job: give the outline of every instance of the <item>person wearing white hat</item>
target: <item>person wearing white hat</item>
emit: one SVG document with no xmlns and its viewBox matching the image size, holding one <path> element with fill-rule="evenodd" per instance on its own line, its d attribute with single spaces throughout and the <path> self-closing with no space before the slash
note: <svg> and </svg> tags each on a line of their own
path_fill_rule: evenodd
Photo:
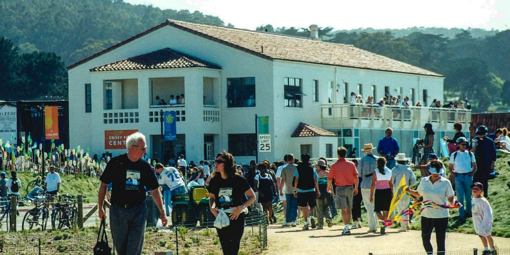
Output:
<svg viewBox="0 0 510 255">
<path fill-rule="evenodd" d="M 405 153 L 398 153 L 396 159 L 397 163 L 396 167 L 392 169 L 393 192 L 396 193 L 399 185 L 402 179 L 405 178 L 405 182 L 408 187 L 416 183 L 416 178 L 413 171 L 409 167 L 407 164 L 409 160 L 405 157 Z M 399 202 L 396 207 L 397 207 L 397 214 L 399 214 L 408 207 L 410 201 L 410 197 L 404 196 Z M 403 221 L 400 222 L 400 227 L 399 231 L 404 232 L 410 229 L 408 221 L 408 215 L 402 217 Z"/>
<path fill-rule="evenodd" d="M 377 157 L 373 155 L 374 148 L 371 142 L 365 145 L 363 150 L 365 153 L 367 155 L 361 158 L 358 166 L 359 175 L 362 179 L 360 186 L 362 194 L 363 202 L 367 211 L 367 218 L 369 230 L 367 231 L 370 232 L 375 233 L 377 230 L 378 223 L 374 209 L 374 203 L 370 202 L 370 192 L 372 180 L 373 172 L 376 167 L 376 163 Z"/>
<path fill-rule="evenodd" d="M 423 201 L 431 201 L 441 206 L 436 206 L 426 207 L 421 214 L 422 241 L 427 254 L 433 254 L 433 248 L 430 242 L 431 236 L 434 229 L 435 229 L 437 248 L 437 254 L 445 254 L 445 241 L 449 217 L 450 216 L 448 208 L 440 207 L 448 203 L 453 207 L 450 208 L 459 208 L 462 204 L 454 202 L 454 194 L 452 186 L 449 180 L 440 175 L 443 174 L 444 170 L 440 162 L 435 161 L 431 163 L 431 167 L 429 170 L 432 175 L 421 179 L 420 183 L 417 189 L 413 190 L 408 187 L 406 191 L 417 198 L 423 196 Z"/>
</svg>

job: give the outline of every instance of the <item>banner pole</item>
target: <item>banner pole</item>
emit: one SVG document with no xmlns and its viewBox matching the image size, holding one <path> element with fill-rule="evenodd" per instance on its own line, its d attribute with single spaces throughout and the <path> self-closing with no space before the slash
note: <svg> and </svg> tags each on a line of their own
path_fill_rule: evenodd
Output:
<svg viewBox="0 0 510 255">
<path fill-rule="evenodd" d="M 45 139 L 46 134 L 45 129 L 45 106 L 43 102 L 41 110 L 42 115 L 41 120 L 42 118 L 42 152 L 41 150 L 42 164 L 41 177 L 44 178 L 45 168 L 45 159 L 44 155 L 45 147 L 45 143 L 46 137 Z"/>
<path fill-rule="evenodd" d="M 160 148 L 161 152 L 160 154 L 162 158 L 164 159 L 164 140 L 165 142 L 164 135 L 163 126 L 164 116 L 164 112 L 161 108 L 160 113 L 160 121 L 161 139 Z M 163 165 L 166 165 L 165 162 L 163 162 Z M 165 160 L 161 160 L 163 161 Z"/>
<path fill-rule="evenodd" d="M 255 126 L 256 142 L 256 163 L 260 162 L 258 160 L 259 141 L 258 138 L 258 116 L 259 115 L 255 114 Z"/>
</svg>

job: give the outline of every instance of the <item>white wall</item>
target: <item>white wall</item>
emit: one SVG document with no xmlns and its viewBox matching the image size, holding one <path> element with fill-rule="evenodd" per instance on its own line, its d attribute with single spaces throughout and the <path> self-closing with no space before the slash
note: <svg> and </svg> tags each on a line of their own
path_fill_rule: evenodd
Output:
<svg viewBox="0 0 510 255">
<path fill-rule="evenodd" d="M 122 109 L 138 109 L 138 83 L 136 79 L 131 79 L 129 80 L 124 80 L 122 84 Z"/>
</svg>

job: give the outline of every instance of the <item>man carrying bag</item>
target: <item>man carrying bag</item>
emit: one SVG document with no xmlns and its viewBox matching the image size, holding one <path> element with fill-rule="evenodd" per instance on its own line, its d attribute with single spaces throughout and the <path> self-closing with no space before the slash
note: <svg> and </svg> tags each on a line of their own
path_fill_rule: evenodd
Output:
<svg viewBox="0 0 510 255">
<path fill-rule="evenodd" d="M 105 224 L 105 219 L 102 219 L 101 222 L 98 235 L 97 242 L 94 248 L 94 255 L 110 255 L 111 253 L 111 249 L 108 244 L 107 233 L 106 235 Z"/>
</svg>

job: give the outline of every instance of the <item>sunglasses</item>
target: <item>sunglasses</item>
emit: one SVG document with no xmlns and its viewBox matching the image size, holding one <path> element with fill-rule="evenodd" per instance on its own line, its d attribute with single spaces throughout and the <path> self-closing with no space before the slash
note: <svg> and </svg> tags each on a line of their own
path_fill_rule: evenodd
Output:
<svg viewBox="0 0 510 255">
<path fill-rule="evenodd" d="M 138 148 L 138 147 L 142 149 L 140 150 L 147 150 L 147 146 L 143 147 L 137 145 L 133 145 L 133 146 Z"/>
<path fill-rule="evenodd" d="M 216 160 L 214 161 L 217 165 L 218 164 L 226 163 L 226 161 L 224 160 Z"/>
</svg>

